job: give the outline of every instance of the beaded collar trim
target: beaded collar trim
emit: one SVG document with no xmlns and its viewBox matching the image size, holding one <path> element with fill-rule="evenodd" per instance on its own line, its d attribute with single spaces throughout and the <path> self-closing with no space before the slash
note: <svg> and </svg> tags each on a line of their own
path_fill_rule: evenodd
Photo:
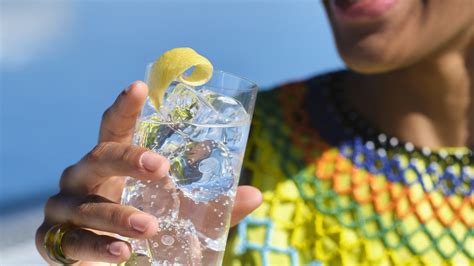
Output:
<svg viewBox="0 0 474 266">
<path fill-rule="evenodd" d="M 474 187 L 473 152 L 467 148 L 441 149 L 434 151 L 425 147 L 421 148 L 415 147 L 411 142 L 402 142 L 398 139 L 382 132 L 365 120 L 351 108 L 345 100 L 343 90 L 338 82 L 346 72 L 337 72 L 309 81 L 308 99 L 316 99 L 316 102 L 307 102 L 312 121 L 322 137 L 330 143 L 338 147 L 343 156 L 351 160 L 354 165 L 373 174 L 384 174 L 390 182 L 400 182 L 406 185 L 411 185 L 415 183 L 420 183 L 426 192 L 440 190 L 447 196 L 455 194 L 469 196 L 473 194 Z"/>
</svg>

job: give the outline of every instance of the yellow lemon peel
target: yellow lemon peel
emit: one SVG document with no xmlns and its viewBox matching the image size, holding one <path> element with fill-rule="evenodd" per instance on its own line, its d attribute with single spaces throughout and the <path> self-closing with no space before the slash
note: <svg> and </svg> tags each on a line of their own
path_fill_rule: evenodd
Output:
<svg viewBox="0 0 474 266">
<path fill-rule="evenodd" d="M 206 83 L 211 79 L 213 71 L 213 67 L 209 60 L 190 48 L 175 48 L 166 52 L 160 56 L 153 65 L 150 73 L 148 82 L 149 88 L 149 98 L 154 107 L 158 110 L 163 101 L 164 95 L 169 85 L 175 80 L 191 86 L 200 86 Z M 191 74 L 187 76 L 182 75 L 193 66 L 194 68 Z"/>
</svg>

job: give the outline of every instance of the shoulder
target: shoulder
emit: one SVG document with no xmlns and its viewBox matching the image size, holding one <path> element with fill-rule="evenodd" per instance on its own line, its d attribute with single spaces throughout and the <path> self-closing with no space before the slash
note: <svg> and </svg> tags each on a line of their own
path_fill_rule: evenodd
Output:
<svg viewBox="0 0 474 266">
<path fill-rule="evenodd" d="M 268 115 L 280 113 L 275 110 L 281 110 L 289 105 L 293 105 L 302 109 L 308 105 L 307 100 L 316 101 L 320 100 L 324 101 L 323 97 L 330 89 L 334 81 L 339 79 L 346 73 L 345 70 L 336 71 L 320 74 L 304 80 L 293 80 L 268 89 L 263 90 L 258 93 L 255 113 L 258 114 L 267 113 Z"/>
<path fill-rule="evenodd" d="M 288 82 L 274 87 L 270 89 L 263 90 L 258 93 L 252 126 L 257 127 L 262 127 L 262 131 L 270 131 L 276 134 L 279 130 L 286 129 L 291 129 L 296 134 L 299 128 L 304 131 L 313 130 L 319 131 L 324 128 L 324 120 L 330 120 L 334 117 L 330 110 L 333 103 L 332 98 L 335 85 L 348 71 L 342 70 L 320 74 L 308 79 Z M 257 130 L 253 130 L 252 134 L 255 134 Z"/>
<path fill-rule="evenodd" d="M 321 119 L 328 120 L 331 114 L 326 111 L 327 93 L 330 89 L 332 80 L 343 72 L 332 72 L 313 77 L 307 80 L 290 82 L 259 93 L 253 118 L 251 132 L 248 142 L 244 165 L 246 170 L 258 174 L 261 184 L 252 184 L 261 187 L 272 187 L 279 180 L 283 180 L 294 175 L 296 170 L 300 169 L 307 164 L 307 160 L 329 146 L 321 137 L 321 128 L 325 127 L 318 124 Z M 318 119 L 314 119 L 313 113 L 317 114 Z M 261 178 L 267 175 L 272 175 L 265 179 Z M 273 184 L 262 184 L 268 182 Z"/>
</svg>

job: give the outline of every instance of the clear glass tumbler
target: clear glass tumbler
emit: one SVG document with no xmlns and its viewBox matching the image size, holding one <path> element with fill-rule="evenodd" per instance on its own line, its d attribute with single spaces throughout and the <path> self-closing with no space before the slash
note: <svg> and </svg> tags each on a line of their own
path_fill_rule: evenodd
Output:
<svg viewBox="0 0 474 266">
<path fill-rule="evenodd" d="M 154 109 L 148 99 L 138 120 L 134 140 L 134 144 L 148 148 L 168 158 L 171 164 L 169 176 L 158 181 L 147 182 L 129 177 L 122 196 L 122 204 L 133 206 L 157 217 L 160 227 L 154 238 L 147 240 L 131 240 L 136 264 L 169 265 L 221 265 L 229 229 L 230 217 L 241 169 L 258 87 L 255 83 L 232 74 L 215 70 L 212 79 L 203 86 L 191 87 L 179 82 L 173 82 L 167 90 L 164 102 L 159 110 Z M 146 81 L 153 65 L 147 67 Z"/>
</svg>

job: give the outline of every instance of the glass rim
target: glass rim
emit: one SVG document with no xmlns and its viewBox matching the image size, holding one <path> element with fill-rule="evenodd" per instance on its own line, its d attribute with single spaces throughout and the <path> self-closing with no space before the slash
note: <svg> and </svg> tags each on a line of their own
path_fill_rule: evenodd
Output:
<svg viewBox="0 0 474 266">
<path fill-rule="evenodd" d="M 255 82 L 249 79 L 230 72 L 225 71 L 217 69 L 213 69 L 213 78 L 215 73 L 223 74 L 228 75 L 234 78 L 242 80 L 248 83 L 250 83 L 249 84 L 248 88 L 239 88 L 241 89 L 236 88 L 232 89 L 233 88 L 219 87 L 218 89 L 228 90 L 241 91 L 251 91 L 255 90 L 258 91 L 259 87 Z M 146 75 L 148 76 L 151 68 L 154 64 L 155 63 L 148 63 L 146 66 Z M 212 86 L 209 87 L 217 88 L 218 87 Z M 212 81 L 212 76 L 211 79 Z M 208 83 L 204 84 L 205 85 Z"/>
</svg>

